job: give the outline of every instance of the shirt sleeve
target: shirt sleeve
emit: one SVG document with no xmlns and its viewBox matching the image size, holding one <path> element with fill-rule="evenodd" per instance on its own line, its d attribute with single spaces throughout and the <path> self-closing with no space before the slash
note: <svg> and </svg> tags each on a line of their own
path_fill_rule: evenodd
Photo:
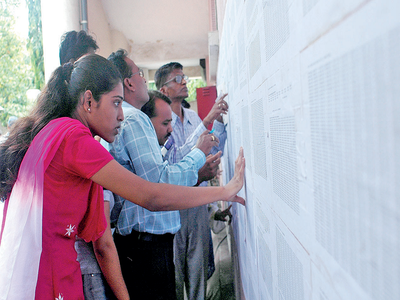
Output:
<svg viewBox="0 0 400 300">
<path fill-rule="evenodd" d="M 76 130 L 72 130 L 70 134 L 66 137 L 66 141 L 64 153 L 64 165 L 68 171 L 84 178 L 90 178 L 110 161 L 114 159 L 103 146 L 97 141 L 93 137 L 88 129 L 77 128 Z"/>
<path fill-rule="evenodd" d="M 201 121 L 200 123 L 193 132 L 185 141 L 185 143 L 181 146 L 176 146 L 176 144 L 173 145 L 166 157 L 167 157 L 169 161 L 173 161 L 176 162 L 189 153 L 196 144 L 198 139 L 203 132 L 207 129 Z"/>
<path fill-rule="evenodd" d="M 213 147 L 211 151 L 212 154 L 216 154 L 219 151 L 223 152 L 225 144 L 227 138 L 226 125 L 216 120 L 215 120 L 213 124 L 214 134 L 219 140 L 219 142 L 218 146 Z"/>
<path fill-rule="evenodd" d="M 142 178 L 152 182 L 158 182 L 189 186 L 196 184 L 198 176 L 198 170 L 205 164 L 205 155 L 200 151 L 194 152 L 179 164 L 171 165 L 166 161 L 163 160 L 155 131 L 150 119 L 144 115 L 138 114 L 134 116 L 130 116 L 125 120 L 125 124 L 122 132 L 125 151 L 131 161 L 132 167 L 136 174 Z"/>
<path fill-rule="evenodd" d="M 196 144 L 198 139 L 203 132 L 207 129 L 204 125 L 202 120 L 191 135 L 187 138 L 182 146 L 177 146 L 174 143 L 167 153 L 165 157 L 168 161 L 173 162 L 177 162 L 191 151 Z M 211 154 L 215 154 L 219 151 L 223 152 L 225 143 L 226 142 L 227 134 L 224 124 L 215 120 L 213 125 L 213 129 L 215 129 L 214 134 L 219 140 L 219 145 L 212 148 L 211 150 Z"/>
</svg>

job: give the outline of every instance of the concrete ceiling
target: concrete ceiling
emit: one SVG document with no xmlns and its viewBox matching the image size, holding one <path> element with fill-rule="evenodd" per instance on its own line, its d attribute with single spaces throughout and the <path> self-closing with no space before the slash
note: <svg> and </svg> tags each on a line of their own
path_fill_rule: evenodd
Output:
<svg viewBox="0 0 400 300">
<path fill-rule="evenodd" d="M 111 29 L 121 32 L 129 43 L 131 56 L 138 65 L 151 69 L 155 69 L 165 63 L 172 61 L 178 61 L 185 66 L 199 66 L 199 59 L 208 57 L 208 41 L 209 23 L 208 0 L 102 0 L 103 7 Z"/>
</svg>

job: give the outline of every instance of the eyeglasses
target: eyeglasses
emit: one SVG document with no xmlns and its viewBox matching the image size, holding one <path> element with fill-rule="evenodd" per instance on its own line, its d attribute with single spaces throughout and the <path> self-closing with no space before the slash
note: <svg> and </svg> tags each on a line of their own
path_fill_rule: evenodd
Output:
<svg viewBox="0 0 400 300">
<path fill-rule="evenodd" d="M 139 74 L 140 77 L 144 78 L 144 71 L 141 69 L 139 69 L 139 71 L 132 74 L 131 77 L 134 75 Z"/>
<path fill-rule="evenodd" d="M 184 81 L 185 79 L 186 84 L 187 82 L 188 84 L 189 80 L 188 76 L 184 75 L 178 75 L 164 83 L 163 85 L 165 85 L 175 80 L 178 84 L 181 84 L 183 79 Z"/>
</svg>

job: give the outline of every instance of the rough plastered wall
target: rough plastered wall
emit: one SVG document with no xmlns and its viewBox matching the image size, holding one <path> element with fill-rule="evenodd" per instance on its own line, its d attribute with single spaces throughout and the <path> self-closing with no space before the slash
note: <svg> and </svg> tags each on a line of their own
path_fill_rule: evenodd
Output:
<svg viewBox="0 0 400 300">
<path fill-rule="evenodd" d="M 225 119 L 228 124 L 228 138 L 223 165 L 225 180 L 232 178 L 235 158 L 240 146 L 244 147 L 247 166 L 245 186 L 240 193 L 247 201 L 247 206 L 233 205 L 234 255 L 240 275 L 239 295 L 248 300 L 357 299 L 400 299 L 400 26 L 400 1 L 394 0 L 227 0 L 226 4 L 220 41 L 217 87 L 219 92 L 228 92 L 229 114 Z"/>
<path fill-rule="evenodd" d="M 99 47 L 97 54 L 107 57 L 113 52 L 121 48 L 126 50 L 130 53 L 130 47 L 124 35 L 120 32 L 111 28 L 110 28 L 108 20 L 101 2 L 94 0 L 88 0 L 88 17 L 89 33 L 93 35 Z"/>
</svg>

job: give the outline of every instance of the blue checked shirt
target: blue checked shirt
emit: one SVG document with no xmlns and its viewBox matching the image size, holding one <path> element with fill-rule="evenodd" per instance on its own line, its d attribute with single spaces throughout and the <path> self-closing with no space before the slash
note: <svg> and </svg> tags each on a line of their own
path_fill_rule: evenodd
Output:
<svg viewBox="0 0 400 300">
<path fill-rule="evenodd" d="M 207 129 L 200 118 L 197 113 L 190 109 L 182 108 L 184 112 L 184 121 L 182 123 L 179 117 L 172 111 L 172 123 L 173 131 L 171 134 L 175 142 L 167 153 L 165 157 L 171 164 L 181 162 L 184 157 L 188 154 L 196 143 L 200 135 Z M 214 134 L 220 141 L 218 147 L 213 147 L 210 153 L 214 154 L 221 150 L 223 151 L 227 136 L 224 123 L 214 121 L 213 128 L 215 129 Z M 208 185 L 204 181 L 200 186 Z"/>
<path fill-rule="evenodd" d="M 151 122 L 147 115 L 132 106 L 128 102 L 123 102 L 122 106 L 125 118 L 121 125 L 121 129 L 115 140 L 110 146 L 110 152 L 116 160 L 128 170 L 149 181 L 154 182 L 167 183 L 188 186 L 192 186 L 196 184 L 198 177 L 198 170 L 205 164 L 205 155 L 201 150 L 195 149 L 188 154 L 179 164 L 170 165 L 168 162 L 163 160 L 155 131 Z M 116 223 L 117 231 L 122 235 L 129 235 L 133 229 L 140 232 L 146 232 L 155 234 L 176 233 L 180 228 L 180 218 L 179 211 L 159 212 L 152 212 L 118 196 L 116 196 L 114 209 L 111 216 L 111 221 Z M 118 220 L 114 219 L 118 216 Z"/>
</svg>

